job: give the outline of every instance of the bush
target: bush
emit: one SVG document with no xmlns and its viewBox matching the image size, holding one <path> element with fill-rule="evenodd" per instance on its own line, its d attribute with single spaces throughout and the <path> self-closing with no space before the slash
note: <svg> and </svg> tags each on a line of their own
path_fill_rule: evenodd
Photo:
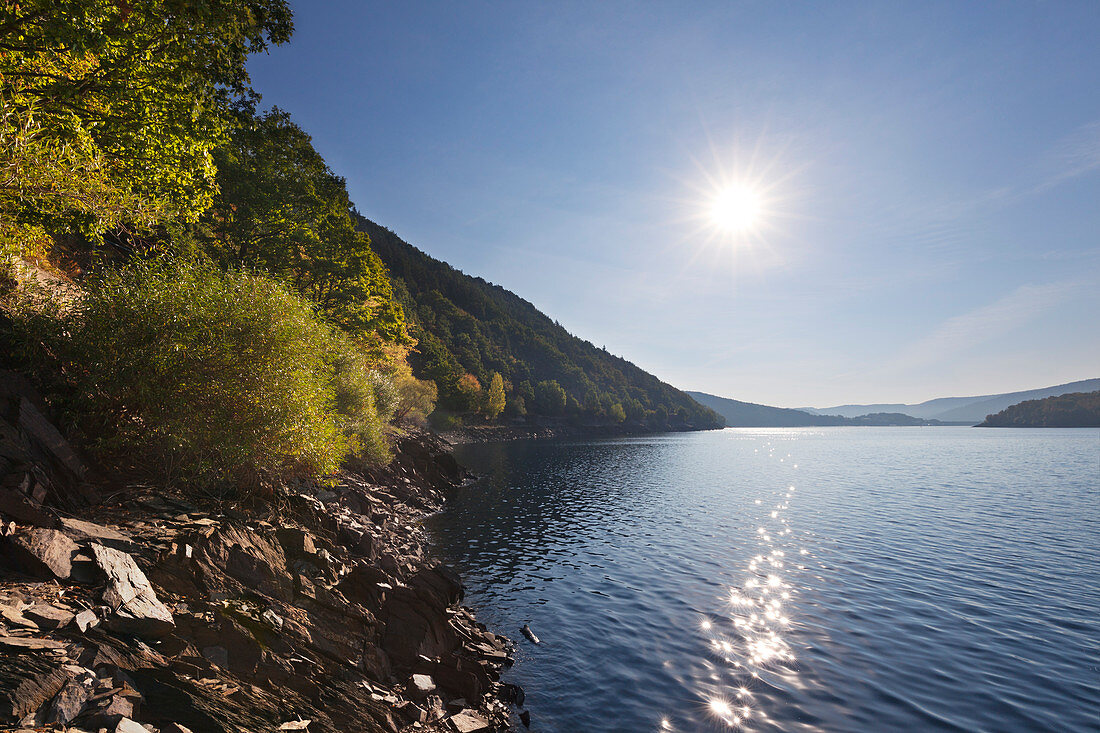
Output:
<svg viewBox="0 0 1100 733">
<path fill-rule="evenodd" d="M 137 460 L 134 466 L 201 490 L 253 487 L 260 477 L 333 472 L 352 450 L 362 450 L 378 461 L 388 456 L 367 361 L 348 338 L 321 320 L 308 303 L 268 277 L 240 272 L 227 272 L 199 263 L 139 262 L 89 280 L 84 296 L 65 311 L 21 318 L 27 342 L 41 341 L 59 357 L 68 384 L 70 414 L 93 448 L 110 458 Z"/>
</svg>

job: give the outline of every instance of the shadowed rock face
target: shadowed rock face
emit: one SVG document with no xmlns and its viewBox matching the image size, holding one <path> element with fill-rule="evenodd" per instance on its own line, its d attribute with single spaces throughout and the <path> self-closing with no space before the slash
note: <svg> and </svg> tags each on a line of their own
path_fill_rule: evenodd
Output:
<svg viewBox="0 0 1100 733">
<path fill-rule="evenodd" d="M 30 527 L 8 537 L 4 543 L 8 564 L 13 568 L 41 578 L 67 580 L 71 574 L 73 554 L 77 551 L 77 545 L 62 532 L 51 529 Z"/>
<path fill-rule="evenodd" d="M 77 517 L 58 517 L 47 496 L 20 489 L 24 470 L 47 471 L 23 444 L 26 463 L 0 465 L 0 486 L 17 485 L 0 504 L 6 570 L 0 576 L 0 725 L 75 726 L 93 730 L 146 723 L 159 729 L 245 733 L 309 721 L 307 731 L 398 731 L 419 722 L 421 731 L 499 728 L 507 715 L 497 696 L 500 665 L 508 662 L 508 641 L 485 630 L 459 603 L 460 579 L 428 556 L 419 518 L 440 507 L 444 492 L 465 476 L 434 438 L 420 436 L 400 442 L 390 468 L 343 474 L 335 488 L 303 484 L 279 497 L 279 510 L 264 505 L 249 512 L 223 505 L 200 507 L 179 496 L 141 487 L 118 493 L 113 503 L 82 507 Z M 55 442 L 51 471 L 79 460 L 63 438 L 39 426 L 39 432 Z M 32 576 L 55 579 L 56 585 L 29 581 Z"/>
</svg>

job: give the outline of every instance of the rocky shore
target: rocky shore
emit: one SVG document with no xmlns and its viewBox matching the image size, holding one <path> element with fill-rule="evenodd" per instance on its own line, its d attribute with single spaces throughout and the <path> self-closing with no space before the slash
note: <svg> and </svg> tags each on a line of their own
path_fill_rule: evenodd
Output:
<svg viewBox="0 0 1100 733">
<path fill-rule="evenodd" d="M 499 682 L 501 668 L 511 663 L 511 642 L 486 630 L 461 603 L 461 580 L 430 555 L 420 519 L 441 507 L 447 492 L 468 478 L 441 441 L 423 433 L 399 440 L 394 461 L 384 469 L 342 472 L 332 484 L 305 483 L 278 489 L 272 499 L 247 506 L 194 498 L 149 485 L 114 485 L 91 475 L 79 455 L 47 418 L 47 408 L 24 380 L 8 372 L 0 375 L 0 729 L 135 733 L 298 731 L 492 731 L 508 727 L 509 703 L 523 705 L 522 690 Z"/>
</svg>

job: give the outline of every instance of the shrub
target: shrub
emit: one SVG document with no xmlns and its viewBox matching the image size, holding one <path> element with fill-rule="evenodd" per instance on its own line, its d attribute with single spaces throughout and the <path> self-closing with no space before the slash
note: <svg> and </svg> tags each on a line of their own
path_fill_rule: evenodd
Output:
<svg viewBox="0 0 1100 733">
<path fill-rule="evenodd" d="M 387 378 L 373 367 L 363 351 L 343 332 L 333 331 L 328 348 L 329 360 L 333 371 L 334 405 L 340 430 L 353 440 L 348 448 L 373 463 L 386 463 L 392 456 L 385 432 L 385 424 L 392 414 L 391 399 L 392 386 Z"/>
<path fill-rule="evenodd" d="M 94 450 L 115 459 L 134 459 L 137 466 L 202 491 L 255 485 L 259 477 L 335 471 L 350 451 L 361 449 L 379 461 L 388 456 L 366 360 L 349 339 L 321 320 L 308 303 L 268 277 L 241 272 L 224 272 L 204 263 L 137 262 L 91 279 L 82 298 L 64 312 L 22 319 L 30 340 L 42 340 L 59 358 L 68 376 L 70 412 Z"/>
</svg>

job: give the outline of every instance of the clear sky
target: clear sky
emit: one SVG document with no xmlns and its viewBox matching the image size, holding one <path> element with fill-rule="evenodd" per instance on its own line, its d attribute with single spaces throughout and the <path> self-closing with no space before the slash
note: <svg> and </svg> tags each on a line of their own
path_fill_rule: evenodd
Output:
<svg viewBox="0 0 1100 733">
<path fill-rule="evenodd" d="M 292 42 L 249 66 L 265 103 L 289 110 L 347 185 L 360 211 L 428 253 L 516 292 L 577 334 L 680 387 L 780 406 L 823 406 L 851 402 L 902 402 L 1033 388 L 1100 376 L 1100 2 L 653 2 L 294 2 L 296 31 Z M 749 187 L 761 208 L 753 226 L 735 234 L 716 229 L 709 211 L 717 190 L 730 183 Z"/>
</svg>

